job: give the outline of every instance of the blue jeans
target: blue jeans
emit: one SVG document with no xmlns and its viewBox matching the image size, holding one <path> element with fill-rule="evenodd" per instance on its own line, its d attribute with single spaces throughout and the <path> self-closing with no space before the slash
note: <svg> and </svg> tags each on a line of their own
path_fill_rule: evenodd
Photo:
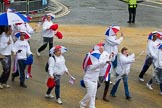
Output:
<svg viewBox="0 0 162 108">
<path fill-rule="evenodd" d="M 128 76 L 126 75 L 122 77 L 123 83 L 124 83 L 125 95 L 126 97 L 130 97 L 130 95 L 128 87 Z M 121 79 L 119 79 L 115 84 L 112 89 L 110 93 L 112 96 L 115 96 L 115 94 L 119 85 Z"/>
<path fill-rule="evenodd" d="M 18 59 L 18 64 L 20 77 L 20 85 L 23 85 L 25 82 L 25 70 L 26 66 L 25 61 L 24 59 L 20 59 L 19 61 Z"/>
<path fill-rule="evenodd" d="M 61 76 L 60 75 L 56 75 L 54 79 L 56 83 L 55 90 L 56 99 L 60 98 L 60 80 Z M 49 95 L 53 89 L 54 87 L 50 88 L 48 88 L 47 92 L 45 93 Z"/>
</svg>

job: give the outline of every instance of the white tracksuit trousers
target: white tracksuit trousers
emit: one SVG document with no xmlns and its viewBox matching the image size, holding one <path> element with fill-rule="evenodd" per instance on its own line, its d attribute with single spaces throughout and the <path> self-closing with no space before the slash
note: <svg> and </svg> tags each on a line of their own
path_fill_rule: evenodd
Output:
<svg viewBox="0 0 162 108">
<path fill-rule="evenodd" d="M 92 81 L 88 79 L 84 79 L 84 81 L 87 91 L 86 95 L 84 97 L 80 102 L 80 103 L 82 106 L 86 106 L 89 101 L 89 108 L 96 108 L 95 105 L 95 101 L 97 89 L 97 81 Z"/>
</svg>

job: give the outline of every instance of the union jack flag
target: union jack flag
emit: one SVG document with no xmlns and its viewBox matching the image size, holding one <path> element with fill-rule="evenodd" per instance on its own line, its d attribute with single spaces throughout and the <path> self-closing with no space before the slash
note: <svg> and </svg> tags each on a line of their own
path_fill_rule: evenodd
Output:
<svg viewBox="0 0 162 108">
<path fill-rule="evenodd" d="M 109 81 L 110 79 L 110 73 L 111 65 L 110 62 L 107 66 L 106 71 L 104 77 L 105 81 Z"/>
</svg>

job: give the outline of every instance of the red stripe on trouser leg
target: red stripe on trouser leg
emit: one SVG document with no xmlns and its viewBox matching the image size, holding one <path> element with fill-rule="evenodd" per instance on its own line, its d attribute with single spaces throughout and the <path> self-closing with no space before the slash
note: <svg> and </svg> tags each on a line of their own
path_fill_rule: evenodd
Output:
<svg viewBox="0 0 162 108">
<path fill-rule="evenodd" d="M 29 77 L 32 77 L 31 72 L 31 65 L 28 65 L 28 73 Z"/>
</svg>

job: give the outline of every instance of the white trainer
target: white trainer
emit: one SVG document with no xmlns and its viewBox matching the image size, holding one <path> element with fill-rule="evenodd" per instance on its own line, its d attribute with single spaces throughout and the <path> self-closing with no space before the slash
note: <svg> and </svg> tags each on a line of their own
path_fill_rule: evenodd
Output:
<svg viewBox="0 0 162 108">
<path fill-rule="evenodd" d="M 150 90 L 154 89 L 150 86 L 152 85 L 147 83 L 146 85 Z"/>
<path fill-rule="evenodd" d="M 162 92 L 159 94 L 162 95 Z"/>
<path fill-rule="evenodd" d="M 80 104 L 80 108 L 86 108 L 84 106 Z"/>
<path fill-rule="evenodd" d="M 110 80 L 110 84 L 113 84 L 112 80 L 111 82 Z"/>
<path fill-rule="evenodd" d="M 3 84 L 3 87 L 10 88 L 10 85 L 6 84 Z"/>
<path fill-rule="evenodd" d="M 86 108 L 86 105 L 83 105 L 81 101 L 78 103 L 80 104 L 80 108 Z"/>
<path fill-rule="evenodd" d="M 62 100 L 60 99 L 62 98 L 59 98 L 55 101 L 59 104 L 63 104 Z"/>
<path fill-rule="evenodd" d="M 139 81 L 144 82 L 144 79 L 139 77 Z"/>
<path fill-rule="evenodd" d="M 37 56 L 40 56 L 40 54 L 37 48 L 36 52 Z"/>
<path fill-rule="evenodd" d="M 0 85 L 0 89 L 3 89 L 3 85 L 1 83 Z"/>
<path fill-rule="evenodd" d="M 55 97 L 51 94 L 46 94 L 45 97 L 47 98 L 51 98 L 51 99 Z"/>
</svg>

